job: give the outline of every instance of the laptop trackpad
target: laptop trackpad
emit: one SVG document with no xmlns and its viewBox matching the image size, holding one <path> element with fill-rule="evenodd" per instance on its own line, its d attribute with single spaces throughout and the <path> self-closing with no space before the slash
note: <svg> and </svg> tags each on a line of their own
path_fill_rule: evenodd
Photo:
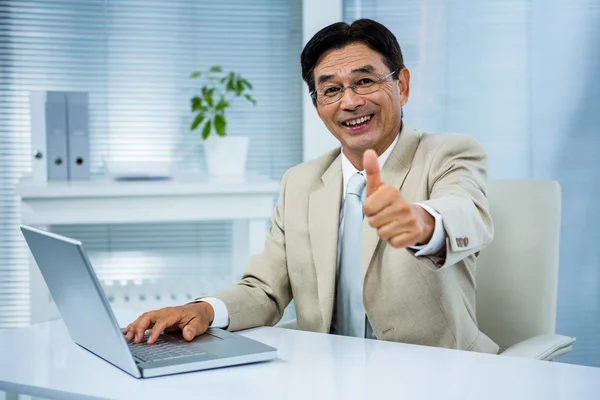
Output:
<svg viewBox="0 0 600 400">
<path fill-rule="evenodd" d="M 213 335 L 207 332 L 193 339 L 194 340 L 190 343 L 201 345 L 211 343 L 221 343 L 224 339 L 221 338 Z"/>
</svg>

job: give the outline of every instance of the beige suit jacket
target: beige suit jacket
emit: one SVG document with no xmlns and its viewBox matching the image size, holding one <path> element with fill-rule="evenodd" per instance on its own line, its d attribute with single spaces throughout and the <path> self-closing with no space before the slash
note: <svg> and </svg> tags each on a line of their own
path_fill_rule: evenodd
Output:
<svg viewBox="0 0 600 400">
<path fill-rule="evenodd" d="M 423 202 L 442 214 L 446 236 L 446 257 L 416 257 L 411 250 L 394 248 L 380 239 L 365 219 L 363 226 L 362 259 L 363 301 L 368 318 L 378 339 L 401 342 L 493 353 L 498 352 L 498 346 L 478 329 L 475 308 L 475 257 L 493 238 L 493 225 L 488 210 L 486 194 L 486 175 L 487 159 L 483 149 L 472 137 L 456 134 L 429 134 L 405 126 L 395 147 L 382 169 L 382 182 L 399 188 L 406 202 Z M 326 333 L 330 331 L 335 295 L 335 281 L 339 217 L 342 194 L 342 173 L 340 149 L 336 149 L 315 160 L 303 163 L 288 170 L 282 179 L 280 197 L 275 209 L 263 252 L 251 258 L 246 272 L 238 284 L 214 296 L 224 302 L 228 309 L 230 321 L 228 329 L 233 331 L 257 326 L 277 324 L 290 300 L 294 299 L 299 329 Z"/>
</svg>

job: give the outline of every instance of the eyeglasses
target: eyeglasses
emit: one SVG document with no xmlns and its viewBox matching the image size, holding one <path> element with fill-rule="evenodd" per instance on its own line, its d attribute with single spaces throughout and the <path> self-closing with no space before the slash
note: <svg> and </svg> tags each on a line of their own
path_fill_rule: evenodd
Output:
<svg viewBox="0 0 600 400">
<path fill-rule="evenodd" d="M 325 105 L 334 103 L 340 100 L 343 96 L 346 89 L 349 88 L 353 90 L 353 92 L 359 95 L 364 95 L 374 93 L 380 89 L 383 81 L 395 74 L 399 69 L 399 68 L 382 77 L 373 74 L 361 76 L 359 77 L 354 85 L 345 86 L 333 85 L 326 85 L 317 89 L 311 93 L 311 97 L 320 104 Z"/>
</svg>

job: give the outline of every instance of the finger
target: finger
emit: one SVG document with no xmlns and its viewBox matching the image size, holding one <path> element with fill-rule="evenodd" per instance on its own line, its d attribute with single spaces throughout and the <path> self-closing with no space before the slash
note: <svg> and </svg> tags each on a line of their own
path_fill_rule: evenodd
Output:
<svg viewBox="0 0 600 400">
<path fill-rule="evenodd" d="M 127 341 L 131 341 L 134 337 L 135 333 L 135 322 L 134 322 L 130 324 L 129 325 L 127 328 L 128 330 L 125 338 Z"/>
<path fill-rule="evenodd" d="M 367 197 L 364 204 L 363 208 L 363 212 L 365 216 L 370 217 L 382 211 L 387 207 L 391 205 L 396 202 L 402 202 L 400 194 L 398 190 L 392 187 L 385 185 L 381 185 L 379 189 L 373 194 Z"/>
<path fill-rule="evenodd" d="M 150 332 L 147 342 L 149 344 L 153 344 L 158 338 L 163 331 L 168 327 L 175 325 L 180 319 L 180 315 L 175 310 L 164 315 L 156 321 Z"/>
<path fill-rule="evenodd" d="M 200 316 L 196 316 L 191 319 L 187 325 L 183 329 L 183 336 L 186 341 L 191 341 L 195 337 L 204 333 L 208 328 L 208 322 L 202 320 Z"/>
<path fill-rule="evenodd" d="M 368 215 L 368 221 L 371 227 L 378 228 L 392 221 L 398 220 L 409 225 L 411 221 L 412 214 L 410 212 L 410 206 L 404 202 L 391 202 L 378 212 Z"/>
<path fill-rule="evenodd" d="M 131 340 L 127 338 L 133 335 L 132 328 L 133 323 L 131 323 L 125 327 L 122 331 L 122 333 L 127 336 L 125 336 L 126 340 Z"/>
<path fill-rule="evenodd" d="M 127 329 L 127 333 L 125 339 L 128 341 L 130 341 L 134 339 L 135 335 L 135 330 L 139 321 L 141 317 L 138 317 L 135 321 L 129 324 L 126 329 Z"/>
<path fill-rule="evenodd" d="M 380 238 L 387 240 L 393 237 L 406 232 L 405 227 L 399 221 L 395 220 L 388 223 L 378 228 L 377 229 L 377 233 Z"/>
<path fill-rule="evenodd" d="M 363 168 L 365 169 L 366 177 L 366 193 L 367 197 L 374 193 L 381 185 L 380 171 L 377 154 L 374 150 L 369 149 L 363 153 Z"/>
<path fill-rule="evenodd" d="M 411 232 L 409 233 L 402 233 L 388 239 L 388 243 L 395 248 L 404 248 L 416 245 L 417 236 Z"/>
<path fill-rule="evenodd" d="M 144 337 L 144 333 L 148 328 L 152 327 L 157 318 L 157 312 L 152 312 L 150 313 L 146 313 L 141 316 L 135 328 L 135 334 L 134 343 L 141 343 Z"/>
</svg>

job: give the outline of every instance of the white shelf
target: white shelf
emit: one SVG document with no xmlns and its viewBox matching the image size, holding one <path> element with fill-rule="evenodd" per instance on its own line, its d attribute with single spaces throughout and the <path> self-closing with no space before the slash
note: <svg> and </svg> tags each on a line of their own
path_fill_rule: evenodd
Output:
<svg viewBox="0 0 600 400">
<path fill-rule="evenodd" d="M 259 178 L 250 180 L 186 180 L 143 182 L 122 182 L 103 180 L 93 181 L 38 183 L 24 180 L 17 187 L 16 194 L 22 198 L 22 223 L 34 225 L 128 223 L 227 220 L 270 218 L 273 208 L 273 200 L 279 190 L 279 182 Z"/>
<path fill-rule="evenodd" d="M 101 179 L 88 181 L 58 182 L 41 183 L 32 181 L 24 180 L 17 185 L 17 194 L 26 199 L 61 199 L 84 198 L 129 197 L 152 196 L 162 197 L 166 196 L 229 195 L 277 195 L 279 188 L 278 182 L 264 178 L 255 177 L 246 180 L 234 179 L 183 179 L 159 181 L 114 181 Z"/>
<path fill-rule="evenodd" d="M 239 278 L 246 267 L 248 256 L 262 251 L 275 196 L 279 193 L 279 182 L 257 177 L 251 177 L 242 180 L 220 179 L 178 179 L 170 181 L 120 181 L 98 180 L 74 182 L 56 182 L 42 183 L 24 180 L 17 187 L 16 193 L 21 199 L 21 223 L 48 229 L 53 225 L 142 223 L 223 220 L 233 220 L 233 234 L 232 275 Z M 58 316 L 56 308 L 49 300 L 48 290 L 32 257 L 30 264 L 31 305 L 32 322 L 46 321 Z"/>
</svg>

